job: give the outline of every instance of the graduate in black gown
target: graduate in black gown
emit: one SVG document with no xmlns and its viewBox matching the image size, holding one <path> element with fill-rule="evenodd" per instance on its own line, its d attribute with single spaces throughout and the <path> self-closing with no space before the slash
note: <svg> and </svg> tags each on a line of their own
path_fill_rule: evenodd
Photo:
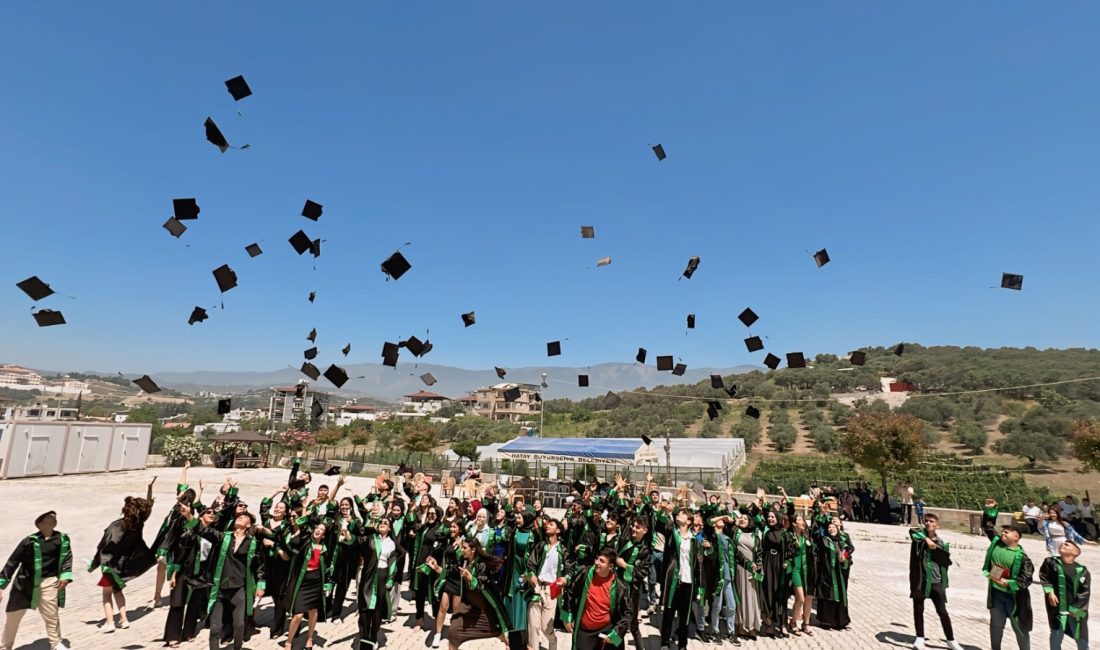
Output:
<svg viewBox="0 0 1100 650">
<path fill-rule="evenodd" d="M 115 630 L 113 603 L 118 608 L 119 628 L 128 629 L 129 625 L 126 612 L 126 600 L 123 592 L 127 581 L 140 576 L 157 563 L 155 554 L 146 544 L 143 538 L 143 528 L 152 510 L 152 492 L 156 477 L 148 484 L 146 498 L 126 497 L 120 518 L 112 522 L 105 530 L 94 555 L 87 568 L 90 573 L 99 567 L 102 575 L 98 584 L 101 588 L 106 632 Z"/>
<path fill-rule="evenodd" d="M 845 550 L 836 525 L 829 522 L 825 535 L 818 537 L 818 572 L 816 590 L 818 621 L 822 628 L 845 629 L 850 623 L 847 600 L 846 583 L 843 574 L 843 567 Z"/>
</svg>

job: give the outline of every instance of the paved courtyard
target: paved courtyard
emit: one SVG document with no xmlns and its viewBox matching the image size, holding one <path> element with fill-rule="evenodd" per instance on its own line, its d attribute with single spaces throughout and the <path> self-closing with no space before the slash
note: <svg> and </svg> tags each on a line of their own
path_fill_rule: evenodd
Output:
<svg viewBox="0 0 1100 650">
<path fill-rule="evenodd" d="M 0 529 L 0 553 L 4 560 L 21 537 L 34 531 L 33 520 L 41 512 L 55 508 L 59 514 L 59 528 L 72 536 L 75 582 L 68 587 L 68 607 L 62 611 L 62 632 L 73 648 L 117 648 L 127 650 L 164 647 L 160 639 L 167 609 L 149 609 L 154 583 L 154 570 L 131 582 L 126 591 L 132 624 L 130 629 L 104 633 L 97 575 L 83 571 L 106 525 L 118 516 L 125 495 L 144 495 L 146 483 L 157 475 L 155 511 L 146 526 L 146 540 L 150 542 L 171 505 L 179 470 L 162 468 L 133 472 L 0 481 L 0 499 L 7 513 Z M 908 545 L 904 528 L 849 523 L 856 547 L 849 597 L 852 627 L 844 632 L 815 630 L 815 636 L 784 640 L 763 639 L 742 644 L 749 649 L 790 648 L 882 649 L 908 647 L 912 640 L 912 609 L 907 595 Z M 980 573 L 986 539 L 947 531 L 944 535 L 954 546 L 948 603 L 958 640 L 968 649 L 989 648 L 985 602 L 985 582 Z M 268 495 L 285 482 L 286 469 L 236 471 L 242 497 L 256 510 L 261 498 Z M 412 628 L 412 603 L 405 602 L 396 622 L 384 628 L 384 647 L 400 650 L 424 649 L 425 634 Z M 321 623 L 316 640 L 317 648 L 353 648 L 357 627 L 354 614 L 341 623 Z M 47 650 L 43 626 L 37 614 L 31 611 L 24 619 L 15 647 L 26 650 Z M 209 502 L 225 476 L 225 470 L 197 467 L 190 472 L 189 483 L 197 488 L 200 480 L 207 481 L 205 501 Z M 1046 622 L 1038 586 L 1031 588 L 1037 628 L 1032 632 L 1032 648 L 1048 649 Z M 946 648 L 933 607 L 925 613 L 930 648 Z M 657 629 L 645 618 L 642 625 L 647 650 L 659 649 Z M 1089 545 L 1082 556 L 1083 563 L 1100 573 L 1100 549 Z M 1045 554 L 1041 541 L 1028 538 L 1023 544 L 1037 566 Z M 281 647 L 267 638 L 266 629 L 245 646 L 254 650 Z M 345 488 L 366 495 L 372 480 L 352 477 Z M 499 650 L 502 644 L 496 640 L 484 640 L 462 646 L 471 650 Z M 262 606 L 260 624 L 267 625 L 270 619 L 270 600 Z M 1100 603 L 1094 598 L 1090 612 L 1091 621 L 1100 621 Z M 206 635 L 182 647 L 190 650 L 206 647 Z M 569 648 L 569 636 L 559 631 L 558 647 Z M 1005 648 L 1016 648 L 1011 631 L 1006 634 Z M 688 646 L 693 650 L 703 650 L 708 645 L 692 640 Z M 295 649 L 303 646 L 305 637 L 299 637 Z"/>
</svg>

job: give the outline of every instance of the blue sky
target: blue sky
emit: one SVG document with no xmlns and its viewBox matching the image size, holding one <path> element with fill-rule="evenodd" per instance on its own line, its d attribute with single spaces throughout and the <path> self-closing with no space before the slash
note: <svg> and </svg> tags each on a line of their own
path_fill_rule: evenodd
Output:
<svg viewBox="0 0 1100 650">
<path fill-rule="evenodd" d="M 431 362 L 469 367 L 630 362 L 638 345 L 698 367 L 759 363 L 764 353 L 746 354 L 738 313 L 749 305 L 762 317 L 751 333 L 767 336 L 770 351 L 838 352 L 901 341 L 980 346 L 1095 347 L 1100 318 L 1094 286 L 1100 172 L 1097 6 L 1086 3 L 884 3 L 591 2 L 367 3 L 160 3 L 139 7 L 75 3 L 8 6 L 0 23 L 0 54 L 6 62 L 0 110 L 0 177 L 4 240 L 0 360 L 43 368 L 145 371 L 211 369 L 270 369 L 300 363 L 308 331 L 316 326 L 323 364 L 339 360 L 338 348 L 351 341 L 353 362 L 376 362 L 383 342 L 431 330 Z M 74 300 L 55 295 L 40 304 L 65 311 L 68 326 L 38 329 L 15 283 L 35 273 Z M 204 324 L 186 325 L 191 308 L 220 302 L 211 271 L 228 262 L 241 280 Z M 162 229 L 174 198 L 194 196 L 203 211 L 180 241 Z M 286 242 L 298 228 L 326 240 L 316 270 Z M 397 282 L 386 282 L 378 264 L 403 242 L 413 269 Z M 212 116 L 233 143 L 252 147 L 222 155 L 202 137 L 205 117 Z M 235 109 L 222 81 L 243 73 L 255 92 Z M 1005 271 L 1025 274 L 1024 292 L 990 289 Z M 319 224 L 298 216 L 306 197 L 325 205 Z M 834 262 L 818 270 L 807 253 L 826 246 Z M 703 262 L 691 281 L 677 279 L 693 254 Z M 563 356 L 547 360 L 545 342 L 565 338 Z M 479 324 L 464 330 L 458 315 L 476 309 Z M 243 246 L 258 240 L 266 253 L 250 260 Z M 658 163 L 648 145 L 661 142 L 669 158 Z M 579 226 L 596 226 L 596 240 L 581 240 Z M 698 328 L 685 335 L 687 313 L 697 314 Z"/>
</svg>

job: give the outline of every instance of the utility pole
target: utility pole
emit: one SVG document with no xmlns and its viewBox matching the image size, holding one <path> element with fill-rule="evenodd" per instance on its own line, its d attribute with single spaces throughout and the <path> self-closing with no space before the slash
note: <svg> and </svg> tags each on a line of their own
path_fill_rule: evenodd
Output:
<svg viewBox="0 0 1100 650">
<path fill-rule="evenodd" d="M 671 448 L 670 429 L 666 424 L 665 439 L 666 469 L 666 473 L 668 474 L 670 480 L 672 480 L 671 463 Z"/>
</svg>

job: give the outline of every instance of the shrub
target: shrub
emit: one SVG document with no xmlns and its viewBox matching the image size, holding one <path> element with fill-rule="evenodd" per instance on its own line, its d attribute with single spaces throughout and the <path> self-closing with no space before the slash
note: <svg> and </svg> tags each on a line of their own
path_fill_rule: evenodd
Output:
<svg viewBox="0 0 1100 650">
<path fill-rule="evenodd" d="M 191 436 L 164 436 L 158 440 L 163 440 L 162 447 L 162 453 L 167 461 L 171 463 L 189 461 L 195 464 L 200 463 L 204 457 L 203 442 Z"/>
<path fill-rule="evenodd" d="M 838 436 L 835 430 L 828 426 L 824 425 L 815 426 L 811 433 L 814 445 L 817 450 L 823 453 L 829 453 L 835 451 L 838 445 Z"/>
<path fill-rule="evenodd" d="M 961 444 L 974 454 L 983 454 L 985 445 L 988 443 L 988 434 L 981 423 L 973 421 L 964 421 L 957 426 L 955 433 L 957 440 Z"/>
</svg>

